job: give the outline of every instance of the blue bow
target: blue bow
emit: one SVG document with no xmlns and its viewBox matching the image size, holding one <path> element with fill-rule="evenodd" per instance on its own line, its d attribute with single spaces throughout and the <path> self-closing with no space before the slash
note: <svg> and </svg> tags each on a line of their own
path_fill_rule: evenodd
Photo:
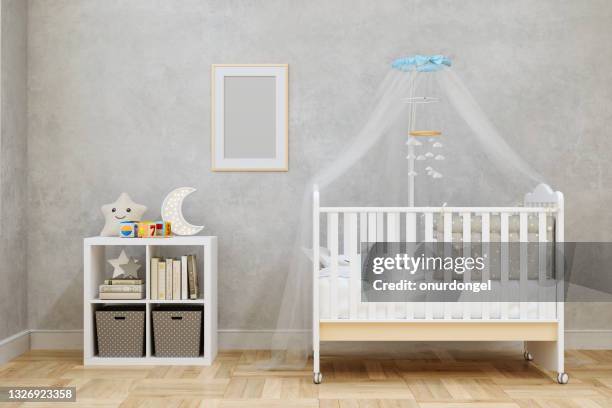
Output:
<svg viewBox="0 0 612 408">
<path fill-rule="evenodd" d="M 420 55 L 416 55 L 397 59 L 392 62 L 392 68 L 394 68 L 403 71 L 410 71 L 415 68 L 419 72 L 432 72 L 440 70 L 448 66 L 449 68 L 451 65 L 451 61 L 448 57 L 441 55 L 434 55 L 430 56 Z"/>
</svg>

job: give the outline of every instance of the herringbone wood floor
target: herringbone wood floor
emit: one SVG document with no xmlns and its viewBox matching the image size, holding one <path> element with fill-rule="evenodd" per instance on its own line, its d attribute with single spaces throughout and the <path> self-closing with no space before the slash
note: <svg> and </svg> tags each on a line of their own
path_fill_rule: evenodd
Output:
<svg viewBox="0 0 612 408">
<path fill-rule="evenodd" d="M 77 403 L 63 404 L 68 407 L 323 407 L 331 408 L 350 407 L 420 407 L 424 408 L 483 407 L 507 408 L 530 407 L 581 408 L 612 407 L 612 351 L 568 351 L 566 365 L 571 377 L 569 385 L 557 385 L 550 374 L 542 372 L 514 352 L 487 352 L 429 351 L 403 355 L 399 358 L 373 358 L 365 356 L 326 357 L 321 361 L 325 378 L 321 386 L 312 384 L 310 370 L 281 372 L 253 371 L 250 363 L 267 357 L 264 352 L 222 352 L 211 367 L 154 366 L 146 367 L 82 367 L 81 352 L 32 351 L 0 367 L 0 386 L 77 386 Z M 3 404 L 7 406 L 45 407 L 42 403 Z M 56 408 L 61 404 L 47 404 Z"/>
</svg>

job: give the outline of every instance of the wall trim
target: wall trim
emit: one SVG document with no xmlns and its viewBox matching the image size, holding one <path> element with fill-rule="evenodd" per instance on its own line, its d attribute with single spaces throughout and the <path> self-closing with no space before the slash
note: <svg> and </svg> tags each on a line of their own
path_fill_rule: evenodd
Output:
<svg viewBox="0 0 612 408">
<path fill-rule="evenodd" d="M 218 342 L 220 350 L 259 350 L 269 348 L 275 335 L 277 335 L 276 340 L 282 341 L 291 339 L 289 338 L 296 333 L 310 333 L 310 330 L 283 330 L 278 334 L 277 330 L 269 329 L 253 330 L 231 329 L 218 329 Z M 244 344 L 245 336 L 249 336 L 249 343 L 247 348 Z"/>
<path fill-rule="evenodd" d="M 83 349 L 83 329 L 73 330 L 57 330 L 35 329 L 30 331 L 30 349 L 33 350 L 47 349 L 56 350 L 79 350 Z"/>
<path fill-rule="evenodd" d="M 612 349 L 612 329 L 565 329 L 565 349 L 581 349 L 585 350 L 592 349 Z"/>
<path fill-rule="evenodd" d="M 20 332 L 4 339 L 0 340 L 0 364 L 4 364 L 14 358 L 30 350 L 48 349 L 53 350 L 83 350 L 83 329 L 66 330 L 32 329 Z M 268 348 L 277 330 L 267 329 L 259 330 L 219 329 L 219 350 L 226 350 L 247 349 L 252 350 Z M 565 341 L 566 349 L 612 349 L 612 329 L 566 329 L 565 334 Z M 288 330 L 280 333 L 288 339 L 295 333 L 308 333 L 310 330 Z M 485 349 L 499 350 L 501 345 L 493 343 Z M 249 347 L 244 347 L 245 336 L 249 336 Z M 479 342 L 477 348 L 482 348 L 483 344 Z M 465 347 L 469 349 L 470 344 L 465 342 Z M 441 346 L 436 342 L 436 347 Z"/>
<path fill-rule="evenodd" d="M 0 365 L 5 363 L 26 352 L 30 350 L 30 330 L 25 330 L 15 334 L 4 339 L 0 340 Z"/>
</svg>

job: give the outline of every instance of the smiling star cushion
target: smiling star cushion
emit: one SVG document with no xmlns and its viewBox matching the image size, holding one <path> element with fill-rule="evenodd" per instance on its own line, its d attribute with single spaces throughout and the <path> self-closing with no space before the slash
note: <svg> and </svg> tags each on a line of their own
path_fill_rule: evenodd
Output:
<svg viewBox="0 0 612 408">
<path fill-rule="evenodd" d="M 127 193 L 122 193 L 114 203 L 107 204 L 102 206 L 101 210 L 105 218 L 105 224 L 99 236 L 119 236 L 120 230 L 120 223 L 123 221 L 141 221 L 143 216 L 146 211 L 146 206 L 135 203 L 129 196 Z"/>
</svg>

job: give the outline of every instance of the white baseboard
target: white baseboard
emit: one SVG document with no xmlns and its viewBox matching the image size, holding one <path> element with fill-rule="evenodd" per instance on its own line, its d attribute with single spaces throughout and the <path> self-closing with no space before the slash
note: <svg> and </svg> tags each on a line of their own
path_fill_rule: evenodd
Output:
<svg viewBox="0 0 612 408">
<path fill-rule="evenodd" d="M 30 350 L 30 330 L 25 330 L 21 332 L 13 335 L 0 341 L 0 365 L 5 363 L 22 354 Z"/>
<path fill-rule="evenodd" d="M 218 342 L 220 350 L 262 350 L 269 349 L 273 340 L 282 342 L 284 340 L 290 341 L 289 339 L 297 333 L 307 333 L 306 335 L 310 336 L 310 331 L 296 330 L 279 332 L 278 334 L 276 330 L 252 330 L 230 329 L 218 329 Z"/>
<path fill-rule="evenodd" d="M 18 356 L 28 351 L 41 349 L 58 350 L 78 350 L 83 348 L 83 330 L 25 330 L 0 341 L 0 365 L 5 363 Z"/>
<path fill-rule="evenodd" d="M 26 330 L 0 341 L 0 365 L 30 350 L 48 349 L 53 350 L 79 350 L 83 348 L 83 335 L 82 330 Z M 228 350 L 245 349 L 249 350 L 264 349 L 270 347 L 275 330 L 255 330 L 221 329 L 218 331 L 219 337 L 219 350 Z M 612 349 L 612 330 L 593 330 L 567 329 L 565 337 L 565 349 Z M 514 344 L 496 343 L 484 344 L 479 342 L 455 344 L 454 348 L 476 349 L 498 350 L 509 346 L 513 348 Z M 294 332 L 280 333 L 288 339 Z M 350 350 L 351 346 L 345 343 L 343 349 Z M 435 343 L 436 348 L 442 348 L 444 344 Z M 371 348 L 376 349 L 380 345 L 372 344 Z"/>
<path fill-rule="evenodd" d="M 30 349 L 35 350 L 45 349 L 56 350 L 79 350 L 83 349 L 83 330 L 30 330 Z"/>
<path fill-rule="evenodd" d="M 34 330 L 28 330 L 6 339 L 0 342 L 0 362 L 5 353 L 8 357 L 7 361 L 29 350 L 38 350 L 42 349 L 55 350 L 82 350 L 83 346 L 83 330 L 44 330 L 36 329 Z M 264 349 L 269 347 L 275 332 L 274 330 L 252 330 L 222 329 L 218 331 L 219 339 L 219 349 L 224 350 L 247 349 L 251 350 Z M 16 349 L 21 352 L 14 351 L 10 353 L 18 344 L 16 339 L 19 335 L 22 342 L 26 340 L 26 346 Z M 9 343 L 12 348 L 9 350 Z M 286 333 L 287 337 L 291 333 Z"/>
<path fill-rule="evenodd" d="M 83 330 L 52 330 L 36 329 L 34 330 L 27 330 L 1 341 L 0 342 L 0 362 L 7 361 L 29 350 L 39 350 L 43 349 L 54 350 L 83 350 Z M 245 330 L 227 329 L 225 330 L 219 330 L 219 348 L 223 350 L 248 349 L 268 349 L 275 331 L 271 330 Z M 5 361 L 3 356 L 7 356 Z"/>
<path fill-rule="evenodd" d="M 577 329 L 567 329 L 565 332 L 565 349 L 582 349 L 586 350 L 593 349 L 612 349 L 612 330 L 599 330 Z"/>
</svg>

